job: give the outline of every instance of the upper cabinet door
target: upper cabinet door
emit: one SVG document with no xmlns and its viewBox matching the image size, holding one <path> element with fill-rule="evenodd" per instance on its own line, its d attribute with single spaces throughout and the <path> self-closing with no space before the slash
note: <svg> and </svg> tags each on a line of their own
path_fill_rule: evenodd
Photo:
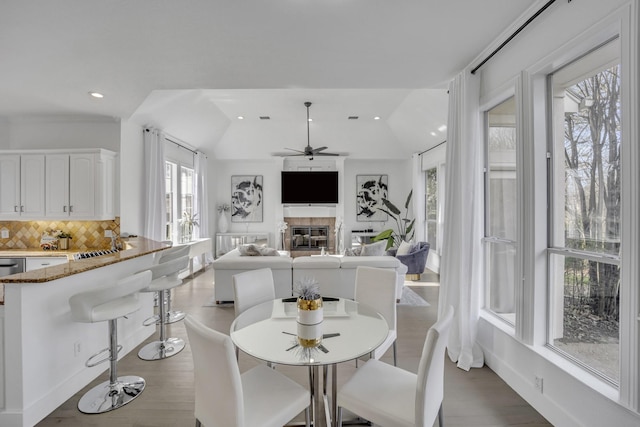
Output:
<svg viewBox="0 0 640 427">
<path fill-rule="evenodd" d="M 20 155 L 0 155 L 0 214 L 3 218 L 20 217 Z"/>
<path fill-rule="evenodd" d="M 45 161 L 45 174 L 46 178 L 45 185 L 45 195 L 46 217 L 62 217 L 69 216 L 69 154 L 47 154 Z"/>
<path fill-rule="evenodd" d="M 75 218 L 79 217 L 84 218 L 92 218 L 95 214 L 95 195 L 96 191 L 95 182 L 95 154 L 89 153 L 84 154 L 69 154 L 69 185 L 70 217 Z"/>
<path fill-rule="evenodd" d="M 21 198 L 20 211 L 21 217 L 36 218 L 42 218 L 45 213 L 45 156 L 39 154 L 21 155 L 21 176 L 20 182 L 21 190 Z"/>
</svg>

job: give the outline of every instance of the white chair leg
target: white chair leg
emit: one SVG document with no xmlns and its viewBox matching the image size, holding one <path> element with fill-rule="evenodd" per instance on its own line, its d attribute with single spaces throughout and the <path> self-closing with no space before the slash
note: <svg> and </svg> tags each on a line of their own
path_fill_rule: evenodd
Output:
<svg viewBox="0 0 640 427">
<path fill-rule="evenodd" d="M 310 411 L 310 407 L 308 406 L 305 410 L 305 425 L 306 427 L 310 427 L 311 423 Z"/>
<path fill-rule="evenodd" d="M 396 341 L 394 341 L 393 344 L 393 354 L 394 366 L 397 366 L 397 352 Z"/>
<path fill-rule="evenodd" d="M 336 422 L 338 427 L 342 427 L 342 407 L 338 407 L 337 413 L 336 416 Z"/>
</svg>

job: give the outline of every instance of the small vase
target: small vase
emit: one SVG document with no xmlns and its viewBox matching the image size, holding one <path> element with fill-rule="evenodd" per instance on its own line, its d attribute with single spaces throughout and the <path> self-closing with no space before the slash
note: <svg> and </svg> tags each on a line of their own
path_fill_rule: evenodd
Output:
<svg viewBox="0 0 640 427">
<path fill-rule="evenodd" d="M 59 247 L 57 247 L 61 250 L 68 250 L 69 246 L 68 244 L 69 242 L 69 238 L 63 237 L 65 238 L 59 238 L 58 244 L 59 242 Z"/>
<path fill-rule="evenodd" d="M 218 231 L 221 233 L 225 233 L 228 231 L 229 227 L 229 223 L 225 213 L 224 212 L 219 215 L 218 222 Z"/>
<path fill-rule="evenodd" d="M 298 342 L 302 348 L 309 348 L 318 346 L 322 341 L 323 302 L 321 297 L 314 300 L 305 300 L 298 297 L 297 304 L 297 328 Z"/>
</svg>

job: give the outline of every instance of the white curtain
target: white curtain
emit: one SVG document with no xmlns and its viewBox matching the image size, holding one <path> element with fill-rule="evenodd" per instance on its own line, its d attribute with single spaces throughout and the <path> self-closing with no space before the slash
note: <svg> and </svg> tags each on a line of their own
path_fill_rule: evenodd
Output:
<svg viewBox="0 0 640 427">
<path fill-rule="evenodd" d="M 481 367 L 484 363 L 482 351 L 476 343 L 477 328 L 481 299 L 483 270 L 481 240 L 482 236 L 483 199 L 482 145 L 479 111 L 479 79 L 465 70 L 451 82 L 449 89 L 449 107 L 446 164 L 446 194 L 444 210 L 444 236 L 440 275 L 439 316 L 443 315 L 447 305 L 453 305 L 456 313 L 450 334 L 448 349 L 448 355 L 461 369 L 468 370 L 472 367 Z"/>
<path fill-rule="evenodd" d="M 199 215 L 197 216 L 199 225 L 196 229 L 196 238 L 201 238 L 210 237 L 208 204 L 207 187 L 207 158 L 205 154 L 199 152 L 194 156 L 195 176 L 195 212 Z M 205 265 L 213 261 L 212 254 L 210 253 L 205 253 Z"/>
<path fill-rule="evenodd" d="M 165 165 L 164 152 L 165 136 L 159 131 L 154 129 L 144 131 L 145 182 L 145 220 L 144 229 L 145 237 L 157 241 L 161 241 L 165 240 L 166 215 L 165 194 Z"/>
<path fill-rule="evenodd" d="M 427 237 L 425 227 L 425 187 L 424 174 L 422 170 L 422 156 L 416 153 L 412 155 L 412 181 L 413 195 L 412 199 L 413 205 L 413 217 L 415 218 L 414 229 L 414 241 L 426 241 Z"/>
</svg>

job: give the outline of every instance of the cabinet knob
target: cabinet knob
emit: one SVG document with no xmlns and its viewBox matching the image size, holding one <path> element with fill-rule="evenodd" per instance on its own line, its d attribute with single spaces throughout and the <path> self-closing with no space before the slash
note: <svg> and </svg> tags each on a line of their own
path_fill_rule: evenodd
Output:
<svg viewBox="0 0 640 427">
<path fill-rule="evenodd" d="M 18 212 L 18 206 L 16 205 L 14 205 L 14 212 Z"/>
<path fill-rule="evenodd" d="M 67 212 L 67 207 L 66 206 L 67 205 L 63 206 L 63 212 Z"/>
<path fill-rule="evenodd" d="M 71 205 L 69 205 L 69 211 L 70 213 L 73 212 L 73 208 L 72 210 L 73 206 Z"/>
<path fill-rule="evenodd" d="M 24 212 L 24 207 L 22 204 L 20 207 L 20 212 Z"/>
</svg>

